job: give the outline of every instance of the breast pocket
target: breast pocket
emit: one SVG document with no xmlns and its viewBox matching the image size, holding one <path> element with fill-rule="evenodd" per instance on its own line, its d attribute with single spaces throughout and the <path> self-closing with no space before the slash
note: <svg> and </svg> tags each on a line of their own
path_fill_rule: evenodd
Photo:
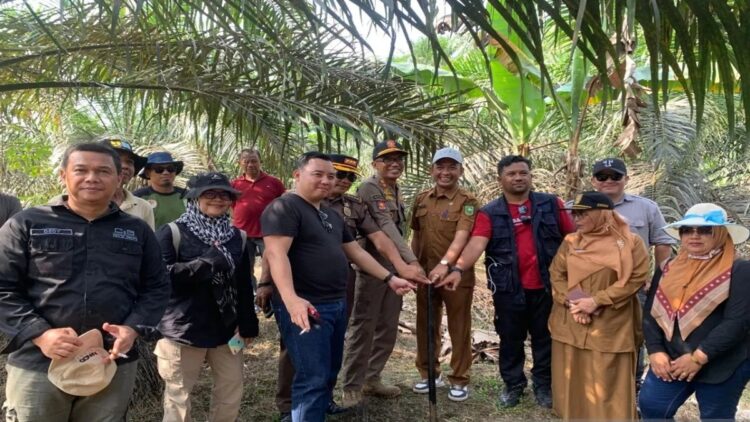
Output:
<svg viewBox="0 0 750 422">
<path fill-rule="evenodd" d="M 72 274 L 73 260 L 73 255 L 72 251 L 75 245 L 75 239 L 73 236 L 61 235 L 47 235 L 45 236 L 32 236 L 30 240 L 30 261 L 29 272 L 31 276 L 53 277 L 61 279 L 69 278 Z"/>
<path fill-rule="evenodd" d="M 512 251 L 509 249 L 499 251 L 503 254 L 496 256 L 487 256 L 485 262 L 488 285 L 493 293 L 514 293 L 517 289 L 513 282 Z"/>
<path fill-rule="evenodd" d="M 105 264 L 105 273 L 115 279 L 125 279 L 131 281 L 137 281 L 141 265 L 143 253 L 142 246 L 138 242 L 122 240 L 111 240 L 105 245 L 107 252 L 108 258 Z"/>
</svg>

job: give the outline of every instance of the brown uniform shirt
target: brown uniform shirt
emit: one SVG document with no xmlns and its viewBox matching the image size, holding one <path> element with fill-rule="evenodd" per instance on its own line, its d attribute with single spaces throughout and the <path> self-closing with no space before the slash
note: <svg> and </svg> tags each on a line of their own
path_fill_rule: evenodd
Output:
<svg viewBox="0 0 750 422">
<path fill-rule="evenodd" d="M 581 282 L 580 286 L 583 291 L 593 297 L 596 303 L 604 306 L 600 314 L 593 316 L 591 324 L 583 325 L 576 323 L 564 305 L 569 290 L 567 279 L 567 258 L 571 252 L 567 241 L 563 241 L 550 267 L 550 275 L 552 287 L 553 305 L 549 320 L 549 327 L 552 339 L 582 349 L 612 353 L 635 352 L 642 341 L 641 306 L 635 295 L 649 277 L 649 256 L 641 238 L 636 235 L 636 245 L 632 252 L 633 260 L 633 270 L 630 278 L 623 288 L 613 284 L 617 279 L 617 273 L 609 268 L 603 268 Z M 615 251 L 601 251 L 601 253 L 618 253 Z"/>
<path fill-rule="evenodd" d="M 478 202 L 473 194 L 460 187 L 448 194 L 438 194 L 436 188 L 429 189 L 418 194 L 414 204 L 410 226 L 414 230 L 419 231 L 419 242 L 416 246 L 416 254 L 421 266 L 428 272 L 438 265 L 453 241 L 457 230 L 465 230 L 471 232 L 478 208 Z M 475 282 L 473 267 L 463 273 L 460 286 L 473 286 Z"/>
<path fill-rule="evenodd" d="M 347 194 L 344 194 L 336 198 L 326 200 L 326 206 L 336 211 L 344 220 L 352 235 L 356 239 L 360 239 L 374 232 L 380 231 L 380 229 L 372 217 L 367 207 L 359 197 Z"/>
<path fill-rule="evenodd" d="M 415 256 L 403 238 L 405 219 L 404 205 L 398 186 L 391 188 L 376 175 L 362 181 L 356 193 L 367 207 L 379 228 L 394 242 L 401 256 L 407 264 L 417 260 Z M 365 249 L 382 264 L 386 264 L 392 267 L 388 260 L 380 255 L 372 242 L 368 240 Z"/>
</svg>

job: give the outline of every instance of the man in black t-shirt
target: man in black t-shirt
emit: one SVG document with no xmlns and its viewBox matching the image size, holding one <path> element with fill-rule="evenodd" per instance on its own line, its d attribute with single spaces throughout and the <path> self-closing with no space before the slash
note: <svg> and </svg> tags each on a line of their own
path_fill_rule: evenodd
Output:
<svg viewBox="0 0 750 422">
<path fill-rule="evenodd" d="M 262 214 L 261 223 L 266 248 L 265 254 L 278 295 L 274 301 L 275 314 L 280 333 L 296 371 L 292 389 L 292 419 L 296 421 L 323 421 L 342 361 L 344 337 L 346 328 L 346 309 L 345 296 L 349 261 L 353 262 L 363 270 L 381 279 L 399 294 L 407 293 L 416 287 L 410 282 L 394 275 L 378 263 L 356 243 L 347 229 L 342 218 L 333 210 L 320 206 L 321 201 L 327 197 L 335 182 L 335 171 L 328 156 L 317 152 L 308 152 L 301 157 L 293 174 L 297 191 L 275 199 Z"/>
</svg>

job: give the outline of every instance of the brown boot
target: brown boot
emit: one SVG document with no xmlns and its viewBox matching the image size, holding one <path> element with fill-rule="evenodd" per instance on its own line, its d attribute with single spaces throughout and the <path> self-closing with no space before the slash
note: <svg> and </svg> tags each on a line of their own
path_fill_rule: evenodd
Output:
<svg viewBox="0 0 750 422">
<path fill-rule="evenodd" d="M 400 387 L 393 385 L 385 385 L 379 380 L 376 381 L 371 381 L 366 384 L 363 389 L 363 394 L 375 396 L 385 398 L 393 398 L 398 397 L 401 393 Z"/>
<path fill-rule="evenodd" d="M 342 396 L 341 403 L 341 407 L 345 408 L 349 408 L 357 406 L 362 402 L 362 392 L 355 390 L 348 391 L 344 390 Z"/>
</svg>

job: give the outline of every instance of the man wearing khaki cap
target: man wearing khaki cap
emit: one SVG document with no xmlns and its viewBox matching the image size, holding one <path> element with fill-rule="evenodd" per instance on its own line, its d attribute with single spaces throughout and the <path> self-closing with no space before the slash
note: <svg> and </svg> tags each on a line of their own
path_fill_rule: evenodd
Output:
<svg viewBox="0 0 750 422">
<path fill-rule="evenodd" d="M 170 295 L 170 285 L 155 234 L 144 221 L 124 213 L 111 199 L 120 185 L 121 171 L 119 156 L 111 147 L 99 143 L 76 144 L 67 149 L 63 158 L 60 173 L 68 192 L 58 203 L 27 209 L 13 216 L 0 230 L 0 313 L 0 330 L 10 341 L 1 353 L 8 353 L 5 410 L 9 420 L 49 422 L 66 421 L 123 421 L 135 382 L 138 355 L 134 343 L 139 336 L 151 332 L 162 317 Z M 117 370 L 111 382 L 96 394 L 83 398 L 65 393 L 49 381 L 47 372 L 51 362 L 77 356 L 84 342 L 77 335 L 93 329 L 104 332 L 104 347 Z"/>
<path fill-rule="evenodd" d="M 398 396 L 401 392 L 397 386 L 383 384 L 381 374 L 396 342 L 398 321 L 403 299 L 386 286 L 381 280 L 360 272 L 357 277 L 353 310 L 346 339 L 343 369 L 343 393 L 342 406 L 349 407 L 357 405 L 362 399 L 362 394 L 391 398 Z M 376 145 L 373 151 L 373 164 L 376 174 L 362 182 L 357 193 L 368 208 L 380 229 L 393 241 L 404 261 L 419 268 L 419 263 L 403 237 L 406 221 L 404 204 L 397 181 L 404 171 L 404 160 L 408 152 L 395 140 L 387 140 Z M 382 265 L 394 272 L 394 265 L 381 255 L 373 243 L 368 239 L 365 249 Z"/>
</svg>

